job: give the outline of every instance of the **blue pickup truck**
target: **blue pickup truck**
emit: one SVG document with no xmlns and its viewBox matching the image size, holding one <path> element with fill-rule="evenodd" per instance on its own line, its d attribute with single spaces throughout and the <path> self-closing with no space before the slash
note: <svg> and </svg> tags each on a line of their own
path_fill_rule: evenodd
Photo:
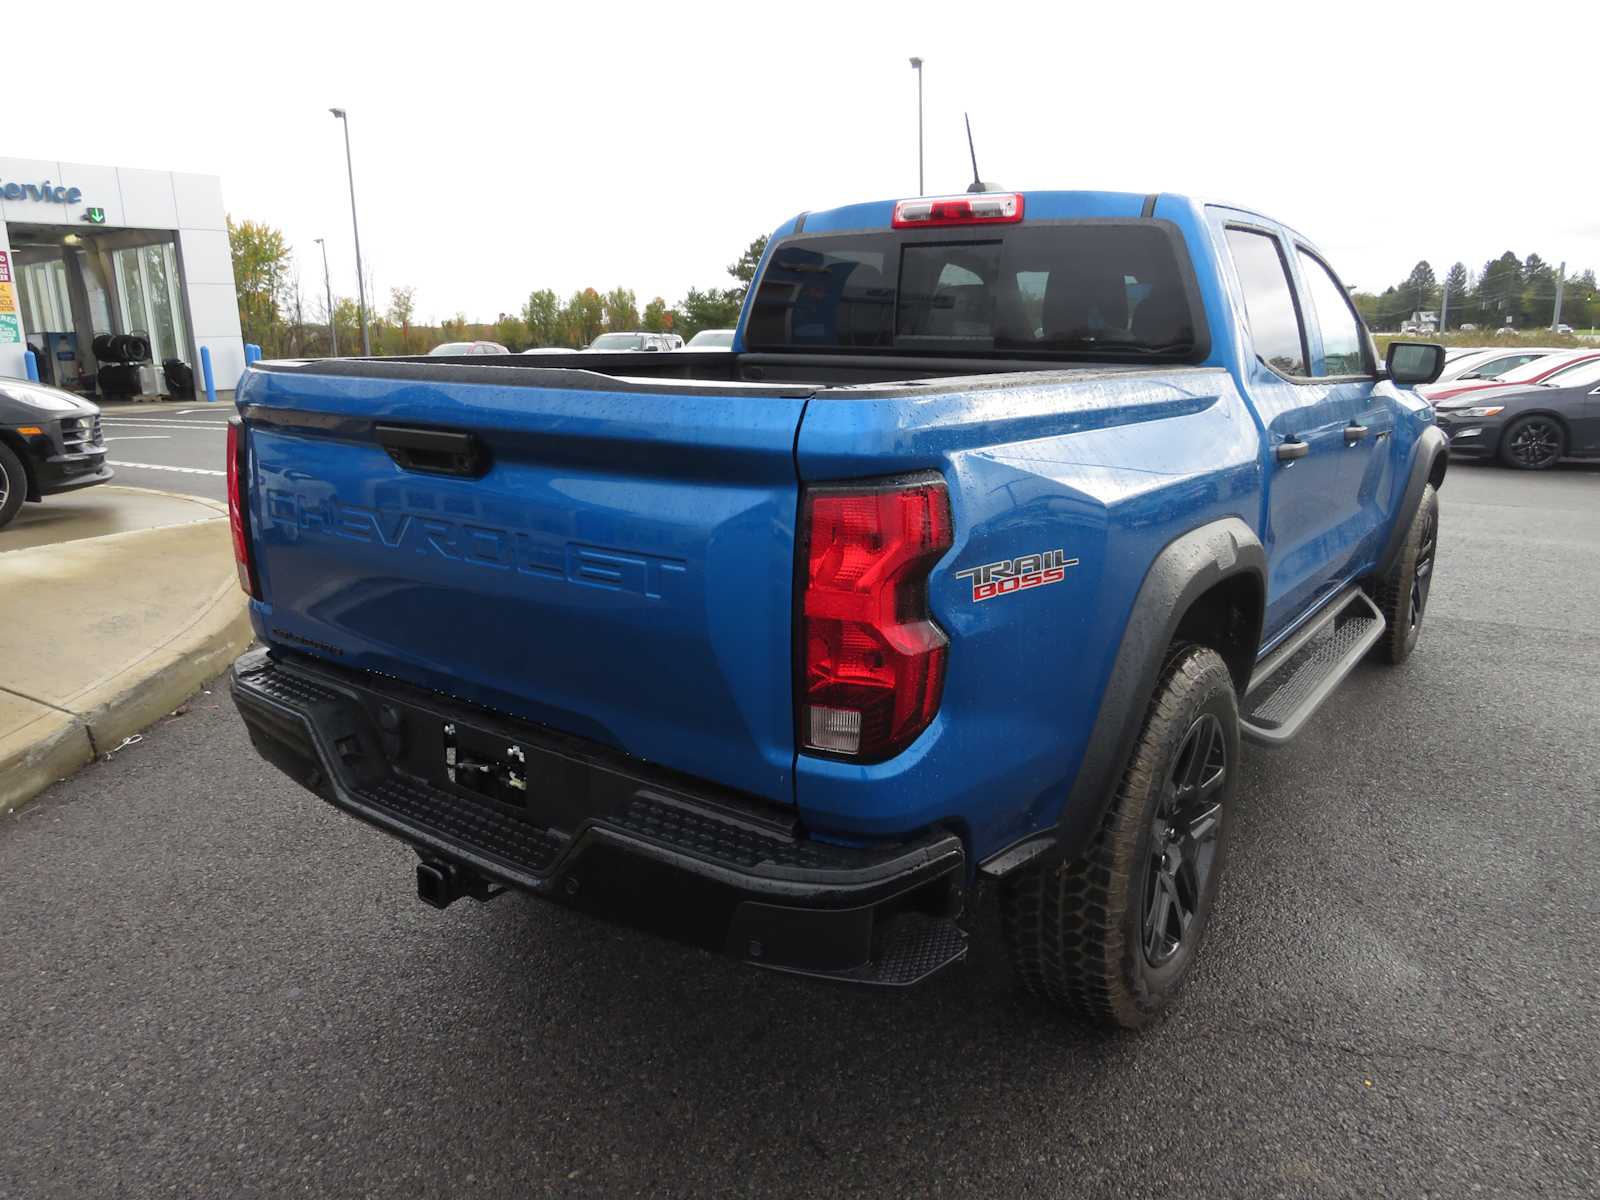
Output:
<svg viewBox="0 0 1600 1200">
<path fill-rule="evenodd" d="M 1134 1028 L 1157 1014 L 1188 973 L 1216 897 L 1244 740 L 1283 744 L 1363 657 L 1400 664 L 1417 642 L 1432 577 L 1446 441 L 1411 387 L 1438 376 L 1441 347 L 1397 342 L 1382 364 L 1338 277 L 1307 239 L 1258 213 L 1169 195 L 983 191 L 806 212 L 775 230 L 747 297 L 731 353 L 257 362 L 241 383 L 227 457 L 235 553 L 260 644 L 235 664 L 230 688 L 258 753 L 333 805 L 415 847 L 419 896 L 437 906 L 515 888 L 616 917 L 777 970 L 890 986 L 914 983 L 965 956 L 963 917 L 992 888 L 1021 985 L 1089 1021 Z"/>
</svg>

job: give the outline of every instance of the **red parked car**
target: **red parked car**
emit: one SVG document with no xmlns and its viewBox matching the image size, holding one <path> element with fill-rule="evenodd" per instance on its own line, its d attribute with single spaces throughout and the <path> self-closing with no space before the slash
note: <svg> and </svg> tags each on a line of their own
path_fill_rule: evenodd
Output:
<svg viewBox="0 0 1600 1200">
<path fill-rule="evenodd" d="M 1528 385 L 1540 383 L 1556 372 L 1581 362 L 1600 359 L 1600 351 L 1576 350 L 1546 354 L 1535 360 L 1506 372 L 1496 378 L 1464 380 L 1418 387 L 1416 391 L 1433 404 L 1478 390 L 1509 385 Z"/>
</svg>

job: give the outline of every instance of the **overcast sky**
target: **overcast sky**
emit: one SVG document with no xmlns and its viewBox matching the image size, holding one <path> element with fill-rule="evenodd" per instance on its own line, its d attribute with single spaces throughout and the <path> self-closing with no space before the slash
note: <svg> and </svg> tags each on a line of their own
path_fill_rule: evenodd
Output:
<svg viewBox="0 0 1600 1200">
<path fill-rule="evenodd" d="M 233 6 L 165 0 L 78 0 L 70 8 L 74 43 L 41 28 L 12 27 L 7 52 L 5 155 L 217 173 L 231 214 L 280 226 L 294 247 L 308 292 L 322 285 L 315 236 L 327 237 L 336 293 L 353 294 L 355 275 L 343 144 L 329 104 L 349 109 L 363 250 L 382 308 L 392 285 L 413 285 L 420 318 L 516 311 L 532 288 L 624 287 L 676 301 L 688 286 L 727 286 L 722 269 L 756 235 L 801 210 L 916 193 L 916 86 L 908 55 L 925 58 L 927 191 L 961 191 L 970 178 L 961 115 L 970 111 L 983 175 L 1009 187 L 1188 192 L 1258 208 L 1296 227 L 1320 245 L 1349 284 L 1381 289 L 1426 256 L 1441 275 L 1458 258 L 1474 269 L 1506 250 L 1600 269 L 1600 3 L 1159 3 L 835 3 L 698 5 L 298 3 Z"/>
</svg>

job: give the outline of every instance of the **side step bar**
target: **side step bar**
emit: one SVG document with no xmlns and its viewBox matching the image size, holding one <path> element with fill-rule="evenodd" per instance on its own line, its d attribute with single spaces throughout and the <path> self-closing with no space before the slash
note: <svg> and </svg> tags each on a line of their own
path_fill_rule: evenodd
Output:
<svg viewBox="0 0 1600 1200">
<path fill-rule="evenodd" d="M 1241 734 L 1249 741 L 1267 745 L 1281 745 L 1288 742 L 1384 634 L 1387 621 L 1362 588 L 1353 585 L 1333 601 L 1312 621 L 1256 666 L 1241 708 Z"/>
</svg>

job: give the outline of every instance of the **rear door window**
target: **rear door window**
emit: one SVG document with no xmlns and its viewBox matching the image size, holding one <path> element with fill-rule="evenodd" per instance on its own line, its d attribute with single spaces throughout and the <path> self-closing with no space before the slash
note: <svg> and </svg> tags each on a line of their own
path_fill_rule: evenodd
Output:
<svg viewBox="0 0 1600 1200">
<path fill-rule="evenodd" d="M 774 249 L 759 281 L 745 335 L 748 349 L 870 350 L 963 355 L 1000 353 L 1069 358 L 1198 361 L 1209 347 L 1181 238 L 1163 221 L 1070 221 L 1009 228 L 956 228 L 905 235 L 878 231 L 791 239 Z"/>
<path fill-rule="evenodd" d="M 1256 352 L 1263 362 L 1285 375 L 1304 377 L 1309 376 L 1303 331 L 1287 269 L 1277 238 L 1261 231 L 1231 227 L 1226 230 L 1227 241 L 1244 296 L 1249 327 Z"/>
</svg>

